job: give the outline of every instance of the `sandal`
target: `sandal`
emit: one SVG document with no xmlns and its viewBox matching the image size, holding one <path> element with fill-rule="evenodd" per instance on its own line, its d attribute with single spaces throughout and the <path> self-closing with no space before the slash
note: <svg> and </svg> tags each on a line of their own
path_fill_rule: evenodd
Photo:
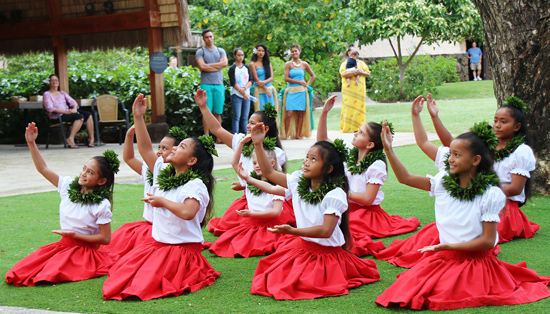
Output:
<svg viewBox="0 0 550 314">
<path fill-rule="evenodd" d="M 70 149 L 76 149 L 80 147 L 76 145 L 74 141 L 69 141 L 71 140 L 67 139 L 67 144 Z"/>
<path fill-rule="evenodd" d="M 89 147 L 95 147 L 95 144 L 92 142 L 90 142 L 86 145 Z"/>
</svg>

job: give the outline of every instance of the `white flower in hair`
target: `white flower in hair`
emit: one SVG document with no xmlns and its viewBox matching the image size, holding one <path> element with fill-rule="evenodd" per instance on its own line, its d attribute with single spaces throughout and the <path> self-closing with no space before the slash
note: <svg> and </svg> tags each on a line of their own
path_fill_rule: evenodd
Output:
<svg viewBox="0 0 550 314">
<path fill-rule="evenodd" d="M 256 54 L 257 53 L 257 49 L 255 48 L 253 48 L 253 54 Z"/>
</svg>

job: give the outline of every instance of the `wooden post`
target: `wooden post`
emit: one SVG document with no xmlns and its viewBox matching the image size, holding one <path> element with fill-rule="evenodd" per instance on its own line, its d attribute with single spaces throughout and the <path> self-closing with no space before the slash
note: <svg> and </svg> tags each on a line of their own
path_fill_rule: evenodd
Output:
<svg viewBox="0 0 550 314">
<path fill-rule="evenodd" d="M 151 85 L 152 117 L 153 123 L 165 123 L 166 119 L 165 114 L 164 82 L 163 74 L 158 74 L 151 71 L 148 77 Z M 158 27 L 147 27 L 148 35 L 148 43 L 149 53 L 150 57 L 154 52 L 162 52 L 163 48 L 162 30 L 158 24 Z M 158 0 L 145 0 L 144 2 L 146 10 L 155 11 L 159 11 Z"/>
<path fill-rule="evenodd" d="M 55 72 L 59 79 L 59 89 L 69 94 L 68 68 L 67 53 L 67 49 L 65 36 L 55 36 L 51 38 L 53 42 L 54 66 Z"/>
</svg>

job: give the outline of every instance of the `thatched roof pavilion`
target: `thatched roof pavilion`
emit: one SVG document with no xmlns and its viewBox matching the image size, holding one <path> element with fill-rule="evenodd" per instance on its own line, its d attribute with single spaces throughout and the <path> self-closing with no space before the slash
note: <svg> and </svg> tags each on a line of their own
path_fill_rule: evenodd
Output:
<svg viewBox="0 0 550 314">
<path fill-rule="evenodd" d="M 56 72 L 60 77 L 60 82 L 63 89 L 68 90 L 67 63 L 67 50 L 72 49 L 80 50 L 103 49 L 125 47 L 148 46 L 150 54 L 162 50 L 164 44 L 180 44 L 191 39 L 187 4 L 186 0 L 23 0 L 0 0 L 0 55 L 21 54 L 32 51 L 53 51 Z M 149 78 L 151 84 L 154 122 L 164 122 L 164 84 L 162 74 L 150 73 Z"/>
</svg>

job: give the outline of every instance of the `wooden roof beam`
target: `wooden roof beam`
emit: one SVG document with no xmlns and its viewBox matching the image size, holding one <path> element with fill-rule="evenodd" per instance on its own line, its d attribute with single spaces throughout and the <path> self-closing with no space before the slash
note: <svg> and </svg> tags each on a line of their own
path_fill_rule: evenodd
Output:
<svg viewBox="0 0 550 314">
<path fill-rule="evenodd" d="M 25 38 L 48 37 L 63 35 L 68 35 L 129 30 L 153 28 L 161 28 L 160 11 L 142 11 L 140 12 L 135 12 L 118 14 L 76 18 L 47 21 L 30 22 L 6 24 L 0 24 L 0 40 Z"/>
</svg>

